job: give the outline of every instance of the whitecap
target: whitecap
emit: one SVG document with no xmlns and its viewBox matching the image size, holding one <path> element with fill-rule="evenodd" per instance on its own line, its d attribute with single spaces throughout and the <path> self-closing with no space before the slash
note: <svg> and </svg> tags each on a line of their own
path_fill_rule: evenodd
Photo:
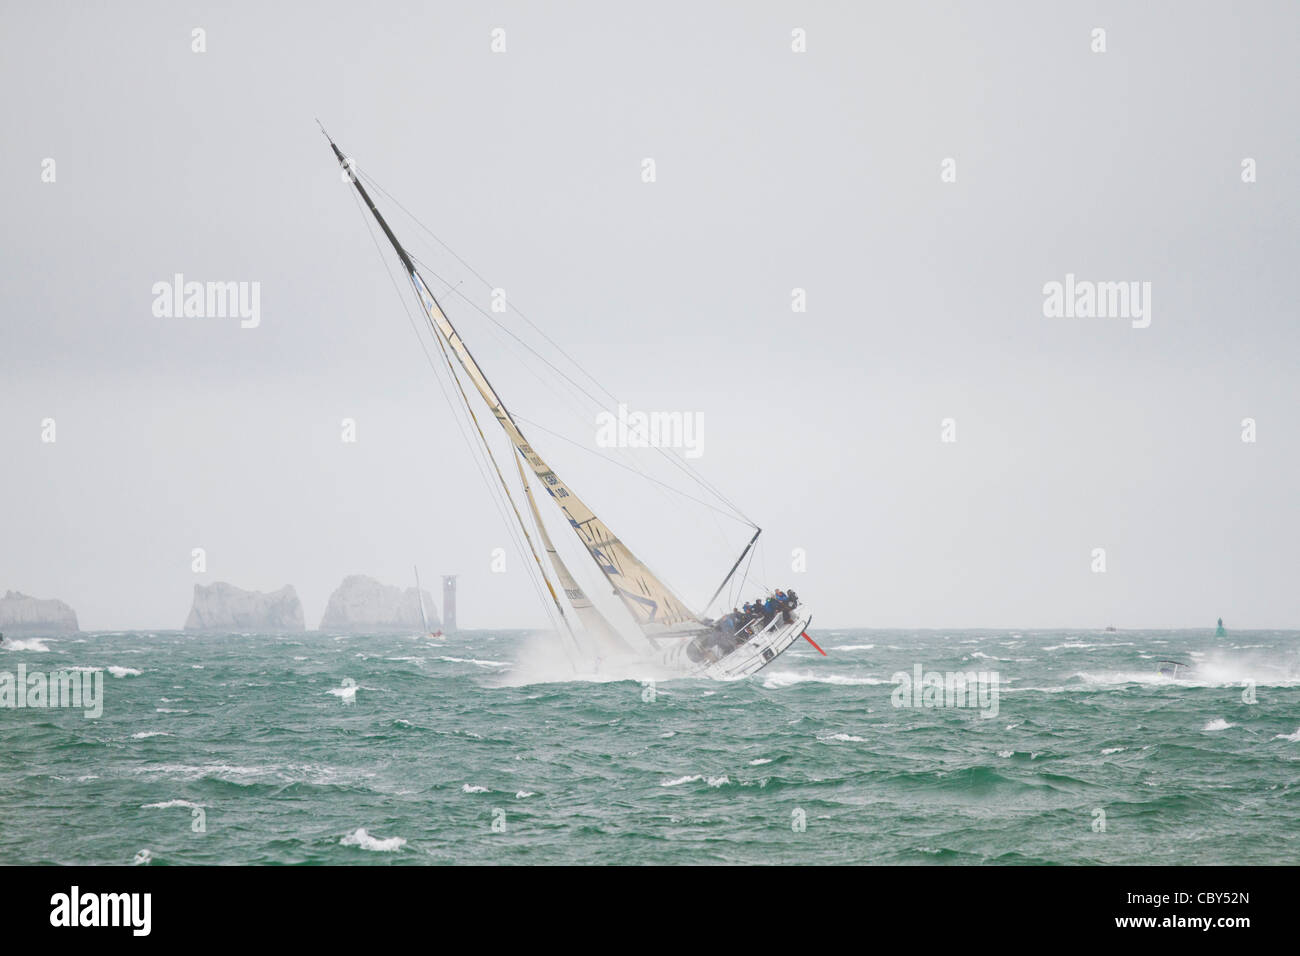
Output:
<svg viewBox="0 0 1300 956">
<path fill-rule="evenodd" d="M 693 782 L 699 781 L 703 779 L 702 775 L 694 775 L 684 776 L 661 782 L 660 786 L 667 787 L 671 787 Z"/>
<path fill-rule="evenodd" d="M 1224 730 L 1236 726 L 1221 718 L 1217 718 L 1210 721 L 1203 727 L 1203 731 L 1207 732 Z"/>
<path fill-rule="evenodd" d="M 193 803 L 189 801 L 181 799 L 174 799 L 168 801 L 142 805 L 141 809 L 168 809 L 182 807 L 193 809 L 204 808 L 204 804 Z"/>
<path fill-rule="evenodd" d="M 25 640 L 13 638 L 8 638 L 4 644 L 0 644 L 0 649 L 15 650 L 22 650 L 38 652 L 48 652 L 49 649 L 42 640 L 33 638 Z"/>
<path fill-rule="evenodd" d="M 363 828 L 359 828 L 352 833 L 343 837 L 340 841 L 341 845 L 350 846 L 356 846 L 362 849 L 380 852 L 393 852 L 398 850 L 406 843 L 405 839 L 400 837 L 382 838 L 373 837 Z"/>
<path fill-rule="evenodd" d="M 1283 734 L 1277 734 L 1271 739 L 1281 739 L 1293 742 L 1300 742 L 1300 729 L 1297 729 L 1294 733 L 1289 735 Z"/>
<path fill-rule="evenodd" d="M 141 740 L 159 736 L 174 736 L 173 734 L 159 731 L 142 731 L 131 735 L 131 739 Z"/>
<path fill-rule="evenodd" d="M 516 799 L 524 799 L 535 795 L 535 793 L 521 790 L 516 793 Z"/>
<path fill-rule="evenodd" d="M 444 656 L 437 659 L 441 661 L 453 663 L 467 663 L 482 667 L 510 667 L 509 663 L 499 661 L 472 659 L 466 659 Z"/>
<path fill-rule="evenodd" d="M 812 674 L 781 671 L 771 673 L 765 680 L 763 686 L 767 689 L 778 689 L 806 682 L 822 683 L 834 685 L 852 686 L 890 684 L 894 682 L 882 678 L 864 677 L 852 677 L 836 674 L 817 676 Z"/>
<path fill-rule="evenodd" d="M 767 764 L 772 762 L 772 758 L 757 758 L 750 761 L 749 764 L 752 766 L 762 765 Z"/>
<path fill-rule="evenodd" d="M 464 793 L 484 793 L 489 792 L 489 788 L 484 787 L 467 783 L 461 788 Z"/>
<path fill-rule="evenodd" d="M 823 737 L 817 738 L 824 742 L 829 741 L 854 742 L 866 742 L 866 738 L 842 733 L 838 733 Z"/>
<path fill-rule="evenodd" d="M 116 665 L 110 665 L 106 668 L 110 674 L 117 678 L 123 678 L 129 676 L 139 676 L 143 673 L 140 670 Z"/>
<path fill-rule="evenodd" d="M 331 689 L 327 692 L 332 695 L 340 697 L 344 702 L 354 702 L 358 686 L 354 679 L 349 678 L 345 678 L 340 687 Z"/>
</svg>

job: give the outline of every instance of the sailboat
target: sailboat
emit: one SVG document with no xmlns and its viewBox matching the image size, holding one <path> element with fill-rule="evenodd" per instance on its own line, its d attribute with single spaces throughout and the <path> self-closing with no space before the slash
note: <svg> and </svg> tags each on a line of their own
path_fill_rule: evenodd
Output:
<svg viewBox="0 0 1300 956">
<path fill-rule="evenodd" d="M 346 177 L 392 247 L 407 281 L 429 324 L 466 410 L 556 610 L 563 634 L 581 651 L 580 634 L 603 655 L 628 654 L 671 668 L 673 672 L 719 679 L 741 678 L 764 668 L 802 636 L 821 651 L 805 631 L 813 618 L 808 606 L 779 593 L 780 607 L 739 620 L 731 614 L 716 622 L 693 610 L 666 585 L 542 458 L 485 374 L 414 261 L 374 203 L 355 166 L 321 127 Z M 619 632 L 584 592 L 554 546 L 531 488 L 533 480 L 542 487 L 616 596 L 643 640 L 634 644 Z M 537 546 L 487 440 L 461 378 L 467 379 L 507 436 L 541 549 Z M 755 532 L 704 609 L 722 593 L 758 540 L 760 527 Z"/>
<path fill-rule="evenodd" d="M 418 566 L 414 566 L 414 570 L 416 583 L 417 598 L 423 625 L 423 632 L 425 637 L 431 639 L 438 640 L 442 639 L 444 635 L 441 629 L 435 631 L 431 630 L 423 600 L 423 591 L 420 582 L 418 571 Z"/>
</svg>

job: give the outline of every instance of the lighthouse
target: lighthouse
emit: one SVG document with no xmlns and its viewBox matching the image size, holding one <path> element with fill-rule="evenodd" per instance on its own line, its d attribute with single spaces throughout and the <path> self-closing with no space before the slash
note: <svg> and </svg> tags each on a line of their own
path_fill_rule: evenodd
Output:
<svg viewBox="0 0 1300 956">
<path fill-rule="evenodd" d="M 443 590 L 443 628 L 448 634 L 457 631 L 456 610 L 456 575 L 446 575 L 442 576 Z"/>
</svg>

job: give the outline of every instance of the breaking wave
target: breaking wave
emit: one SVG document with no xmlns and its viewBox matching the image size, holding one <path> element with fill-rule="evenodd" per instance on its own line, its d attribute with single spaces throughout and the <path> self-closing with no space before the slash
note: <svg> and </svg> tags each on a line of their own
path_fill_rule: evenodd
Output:
<svg viewBox="0 0 1300 956">
<path fill-rule="evenodd" d="M 359 828 L 355 831 L 343 837 L 340 841 L 341 845 L 348 846 L 356 846 L 365 850 L 380 852 L 393 852 L 398 850 L 408 842 L 402 837 L 377 838 L 369 834 L 365 828 Z"/>
</svg>

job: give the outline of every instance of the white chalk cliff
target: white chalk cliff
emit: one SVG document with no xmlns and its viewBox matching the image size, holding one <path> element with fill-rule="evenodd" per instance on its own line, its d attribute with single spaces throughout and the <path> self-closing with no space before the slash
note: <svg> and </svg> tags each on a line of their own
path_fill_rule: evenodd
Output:
<svg viewBox="0 0 1300 956">
<path fill-rule="evenodd" d="M 320 624 L 320 630 L 338 633 L 419 633 L 423 627 L 417 590 L 414 586 L 403 590 L 363 575 L 349 575 L 332 594 Z M 427 590 L 423 592 L 425 609 L 431 629 L 439 626 L 439 620 L 432 597 Z"/>
<path fill-rule="evenodd" d="M 184 627 L 185 631 L 270 633 L 303 632 L 305 628 L 303 609 L 295 590 L 291 585 L 269 593 L 241 589 L 224 582 L 217 582 L 210 585 L 195 585 L 192 607 Z"/>
<path fill-rule="evenodd" d="M 75 611 L 64 602 L 56 599 L 39 599 L 12 590 L 6 592 L 0 603 L 0 633 L 12 635 L 46 635 L 74 633 L 80 631 Z"/>
</svg>

